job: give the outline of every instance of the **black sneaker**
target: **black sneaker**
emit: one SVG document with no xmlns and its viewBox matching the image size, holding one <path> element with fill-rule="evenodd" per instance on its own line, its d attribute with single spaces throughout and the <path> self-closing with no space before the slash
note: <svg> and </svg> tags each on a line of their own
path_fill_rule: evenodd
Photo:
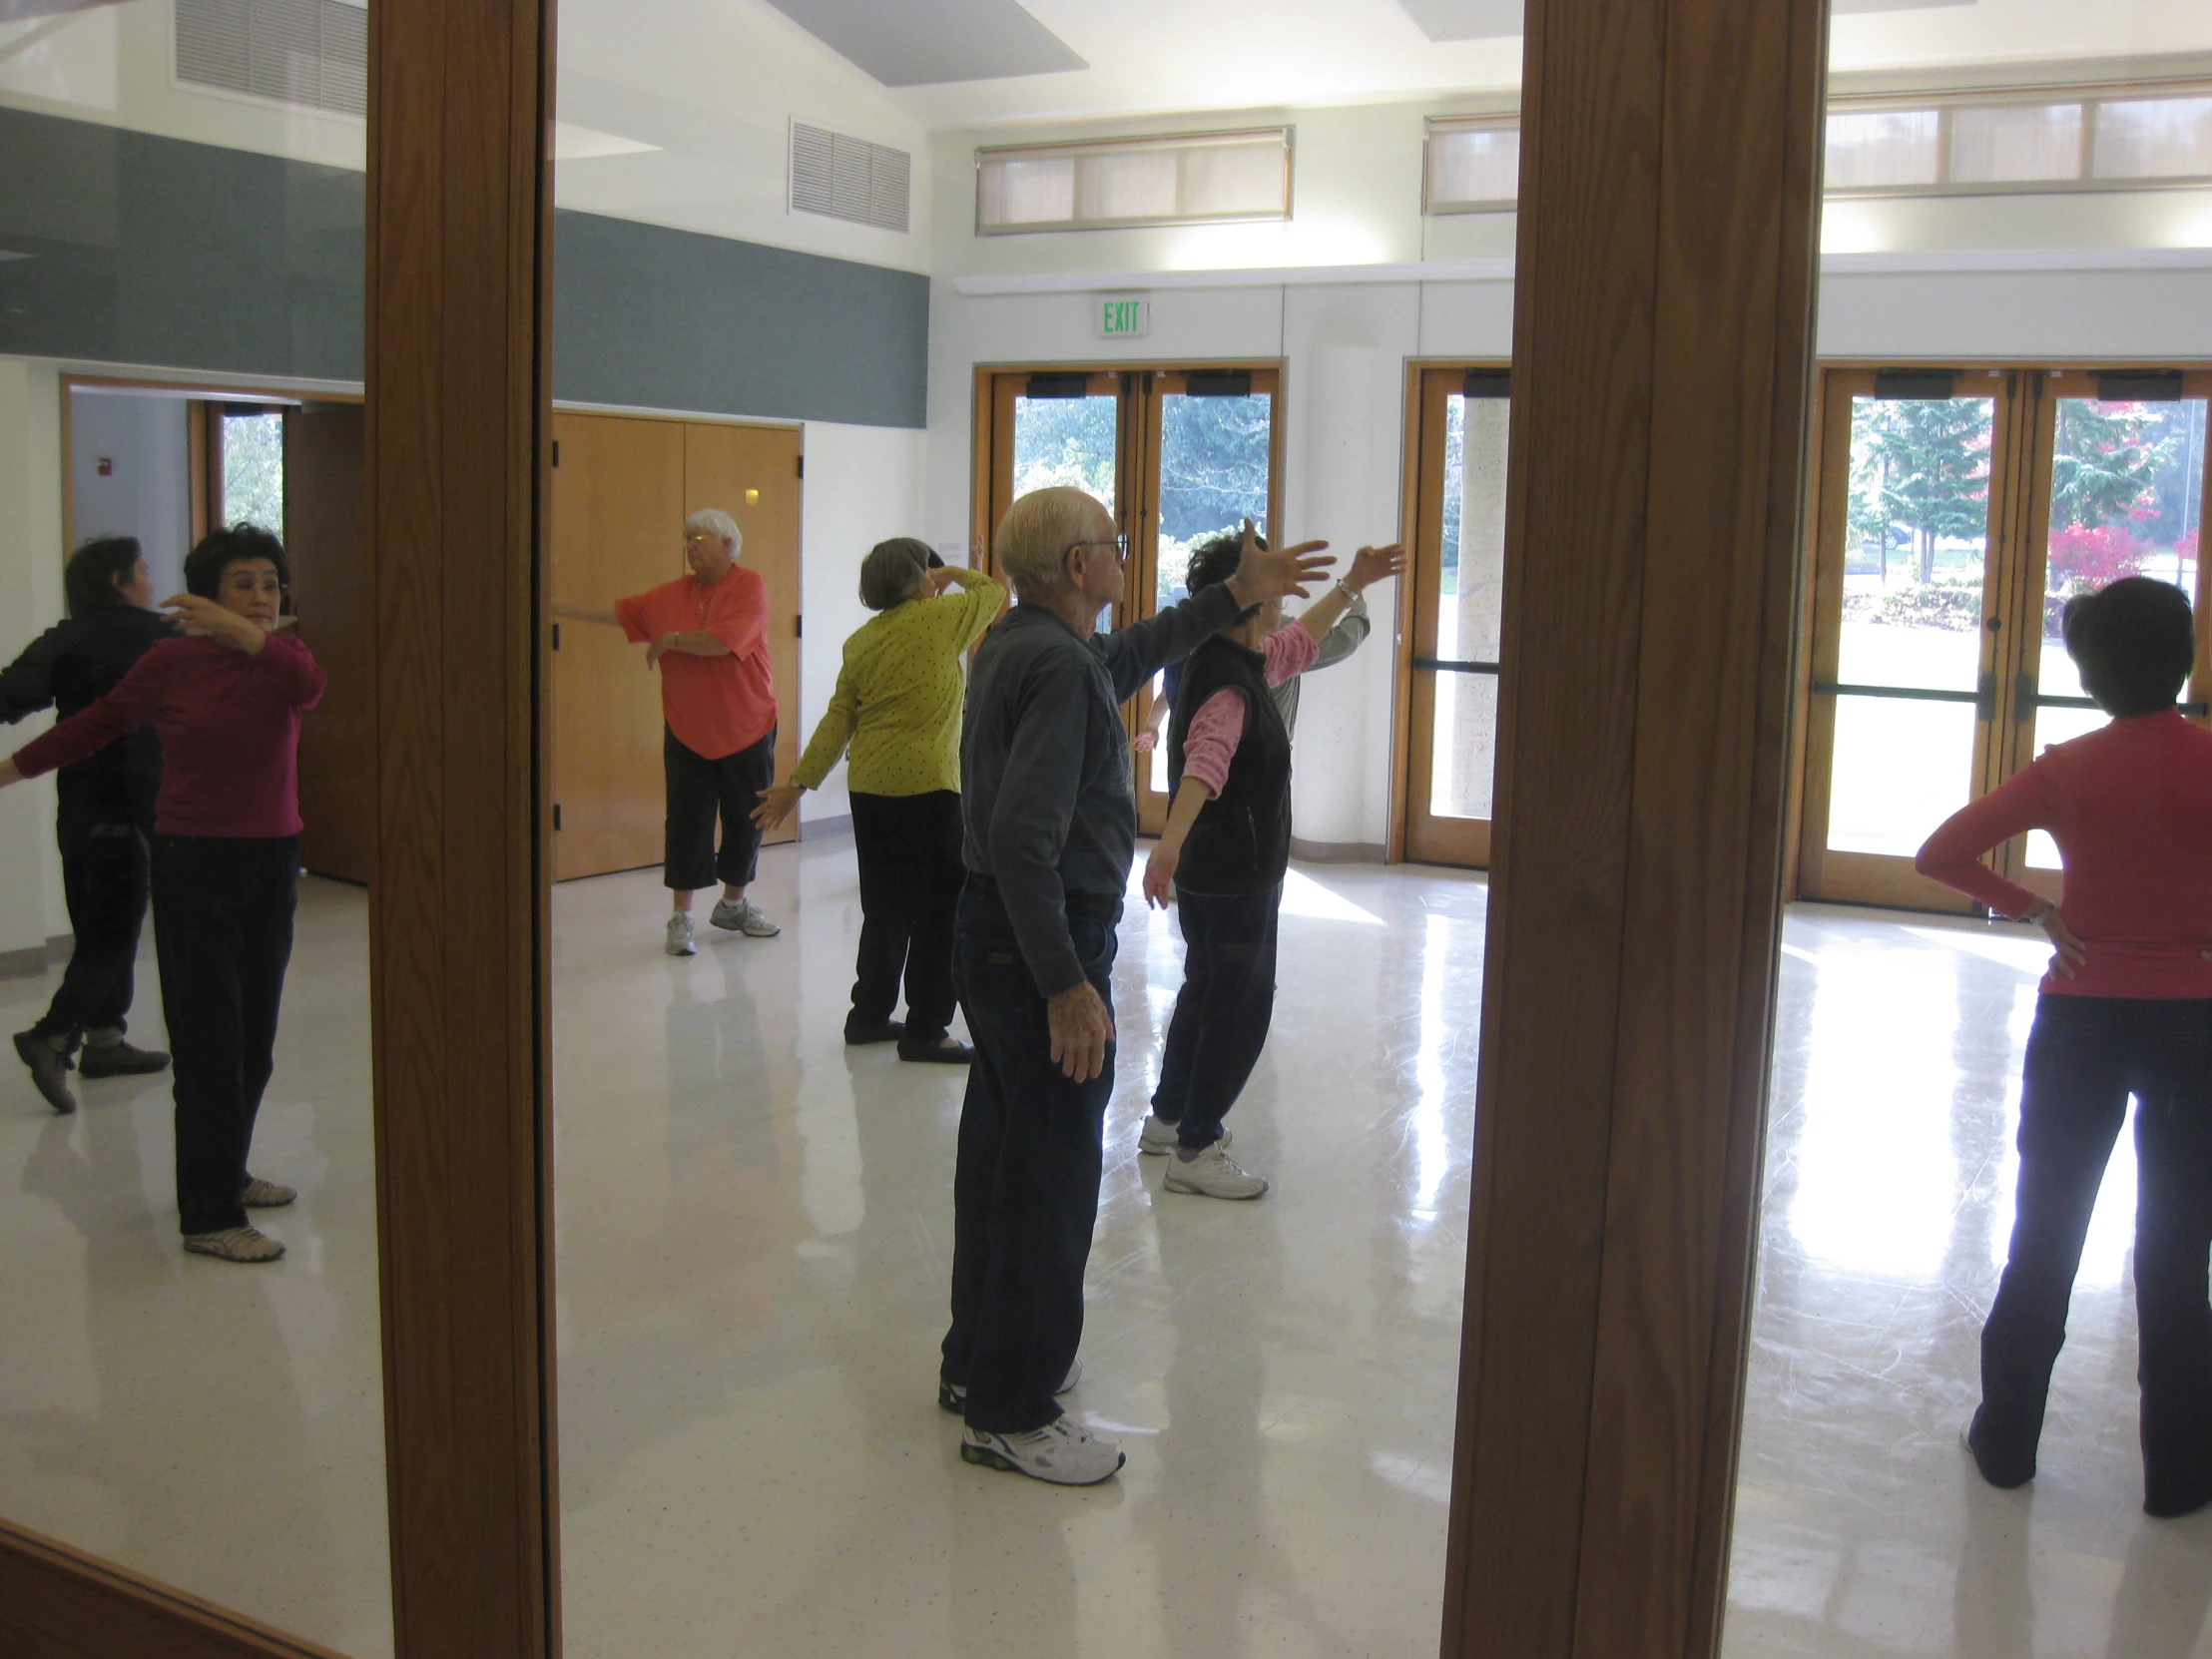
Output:
<svg viewBox="0 0 2212 1659">
<path fill-rule="evenodd" d="M 169 1068 L 171 1057 L 168 1052 L 143 1049 L 120 1039 L 116 1043 L 101 1045 L 87 1043 L 78 1055 L 78 1069 L 85 1078 L 156 1073 Z"/>
<path fill-rule="evenodd" d="M 848 1020 L 844 1027 L 843 1041 L 848 1047 L 899 1041 L 903 1038 L 904 1028 L 902 1022 L 894 1020 L 872 1025 L 861 1024 Z"/>
<path fill-rule="evenodd" d="M 971 1063 L 974 1054 L 970 1046 L 949 1038 L 924 1042 L 907 1040 L 901 1037 L 897 1047 L 897 1056 L 901 1061 L 965 1065 Z"/>
<path fill-rule="evenodd" d="M 31 1073 L 35 1086 L 55 1112 L 65 1114 L 77 1111 L 77 1102 L 68 1084 L 70 1060 L 67 1050 L 56 1050 L 44 1034 L 36 1031 L 15 1033 L 14 1041 L 17 1052 Z"/>
</svg>

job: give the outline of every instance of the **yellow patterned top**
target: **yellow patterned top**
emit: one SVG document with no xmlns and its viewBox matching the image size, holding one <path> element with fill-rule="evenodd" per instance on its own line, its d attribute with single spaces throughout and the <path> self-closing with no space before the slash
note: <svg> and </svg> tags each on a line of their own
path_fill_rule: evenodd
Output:
<svg viewBox="0 0 2212 1659">
<path fill-rule="evenodd" d="M 804 789 L 818 789 L 849 745 L 848 788 L 859 793 L 902 797 L 960 789 L 959 751 L 965 684 L 962 656 L 988 629 L 1004 608 L 1005 587 L 982 573 L 962 570 L 954 579 L 963 585 L 940 596 L 912 599 L 872 618 L 846 639 L 834 694 L 791 777 Z"/>
</svg>

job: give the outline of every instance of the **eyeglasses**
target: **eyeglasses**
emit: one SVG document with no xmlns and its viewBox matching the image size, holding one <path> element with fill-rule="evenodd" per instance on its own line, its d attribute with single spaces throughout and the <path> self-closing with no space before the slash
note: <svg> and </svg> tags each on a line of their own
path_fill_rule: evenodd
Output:
<svg viewBox="0 0 2212 1659">
<path fill-rule="evenodd" d="M 1116 549 L 1117 557 L 1125 561 L 1129 557 L 1130 547 L 1130 537 L 1124 532 L 1108 540 L 1083 540 L 1071 544 L 1070 550 L 1081 547 L 1111 546 Z"/>
</svg>

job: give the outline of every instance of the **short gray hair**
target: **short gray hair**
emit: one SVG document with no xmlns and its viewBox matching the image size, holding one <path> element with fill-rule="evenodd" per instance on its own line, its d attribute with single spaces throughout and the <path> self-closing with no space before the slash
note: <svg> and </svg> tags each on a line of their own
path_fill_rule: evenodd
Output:
<svg viewBox="0 0 2212 1659">
<path fill-rule="evenodd" d="M 734 559 L 742 552 L 743 534 L 736 522 L 727 512 L 716 508 L 706 508 L 691 513 L 683 523 L 686 537 L 702 533 L 713 535 L 728 542 Z"/>
<path fill-rule="evenodd" d="M 1071 487 L 1057 486 L 1032 491 L 1014 501 L 1000 522 L 994 540 L 994 561 L 1009 577 L 1018 595 L 1027 600 L 1043 600 L 1057 591 L 1066 580 L 1064 558 L 1071 547 L 1087 538 L 1097 515 L 1106 513 L 1103 504 L 1084 492 Z"/>
<path fill-rule="evenodd" d="M 884 612 L 899 606 L 921 589 L 931 552 L 928 545 L 913 537 L 898 537 L 881 541 L 865 557 L 859 570 L 858 591 L 861 602 L 871 611 Z"/>
</svg>

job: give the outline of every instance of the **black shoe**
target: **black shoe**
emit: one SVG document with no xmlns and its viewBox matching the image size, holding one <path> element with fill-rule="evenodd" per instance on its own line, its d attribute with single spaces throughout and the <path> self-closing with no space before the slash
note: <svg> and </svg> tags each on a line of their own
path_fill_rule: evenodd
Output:
<svg viewBox="0 0 2212 1659">
<path fill-rule="evenodd" d="M 65 1114 L 77 1111 L 77 1102 L 68 1084 L 70 1061 L 67 1051 L 55 1049 L 45 1035 L 34 1030 L 15 1034 L 14 1041 L 17 1052 L 31 1073 L 35 1086 L 55 1112 Z"/>
<path fill-rule="evenodd" d="M 100 1045 L 86 1044 L 78 1056 L 78 1069 L 85 1078 L 156 1073 L 169 1067 L 172 1058 L 167 1052 L 142 1049 L 124 1040 L 112 1044 Z"/>
<path fill-rule="evenodd" d="M 897 1050 L 898 1058 L 902 1061 L 966 1065 L 973 1060 L 973 1050 L 967 1045 L 948 1038 L 937 1041 L 917 1042 L 900 1039 Z"/>
<path fill-rule="evenodd" d="M 904 1027 L 901 1022 L 894 1020 L 875 1025 L 859 1025 L 848 1021 L 844 1028 L 843 1042 L 850 1047 L 903 1040 Z"/>
</svg>

